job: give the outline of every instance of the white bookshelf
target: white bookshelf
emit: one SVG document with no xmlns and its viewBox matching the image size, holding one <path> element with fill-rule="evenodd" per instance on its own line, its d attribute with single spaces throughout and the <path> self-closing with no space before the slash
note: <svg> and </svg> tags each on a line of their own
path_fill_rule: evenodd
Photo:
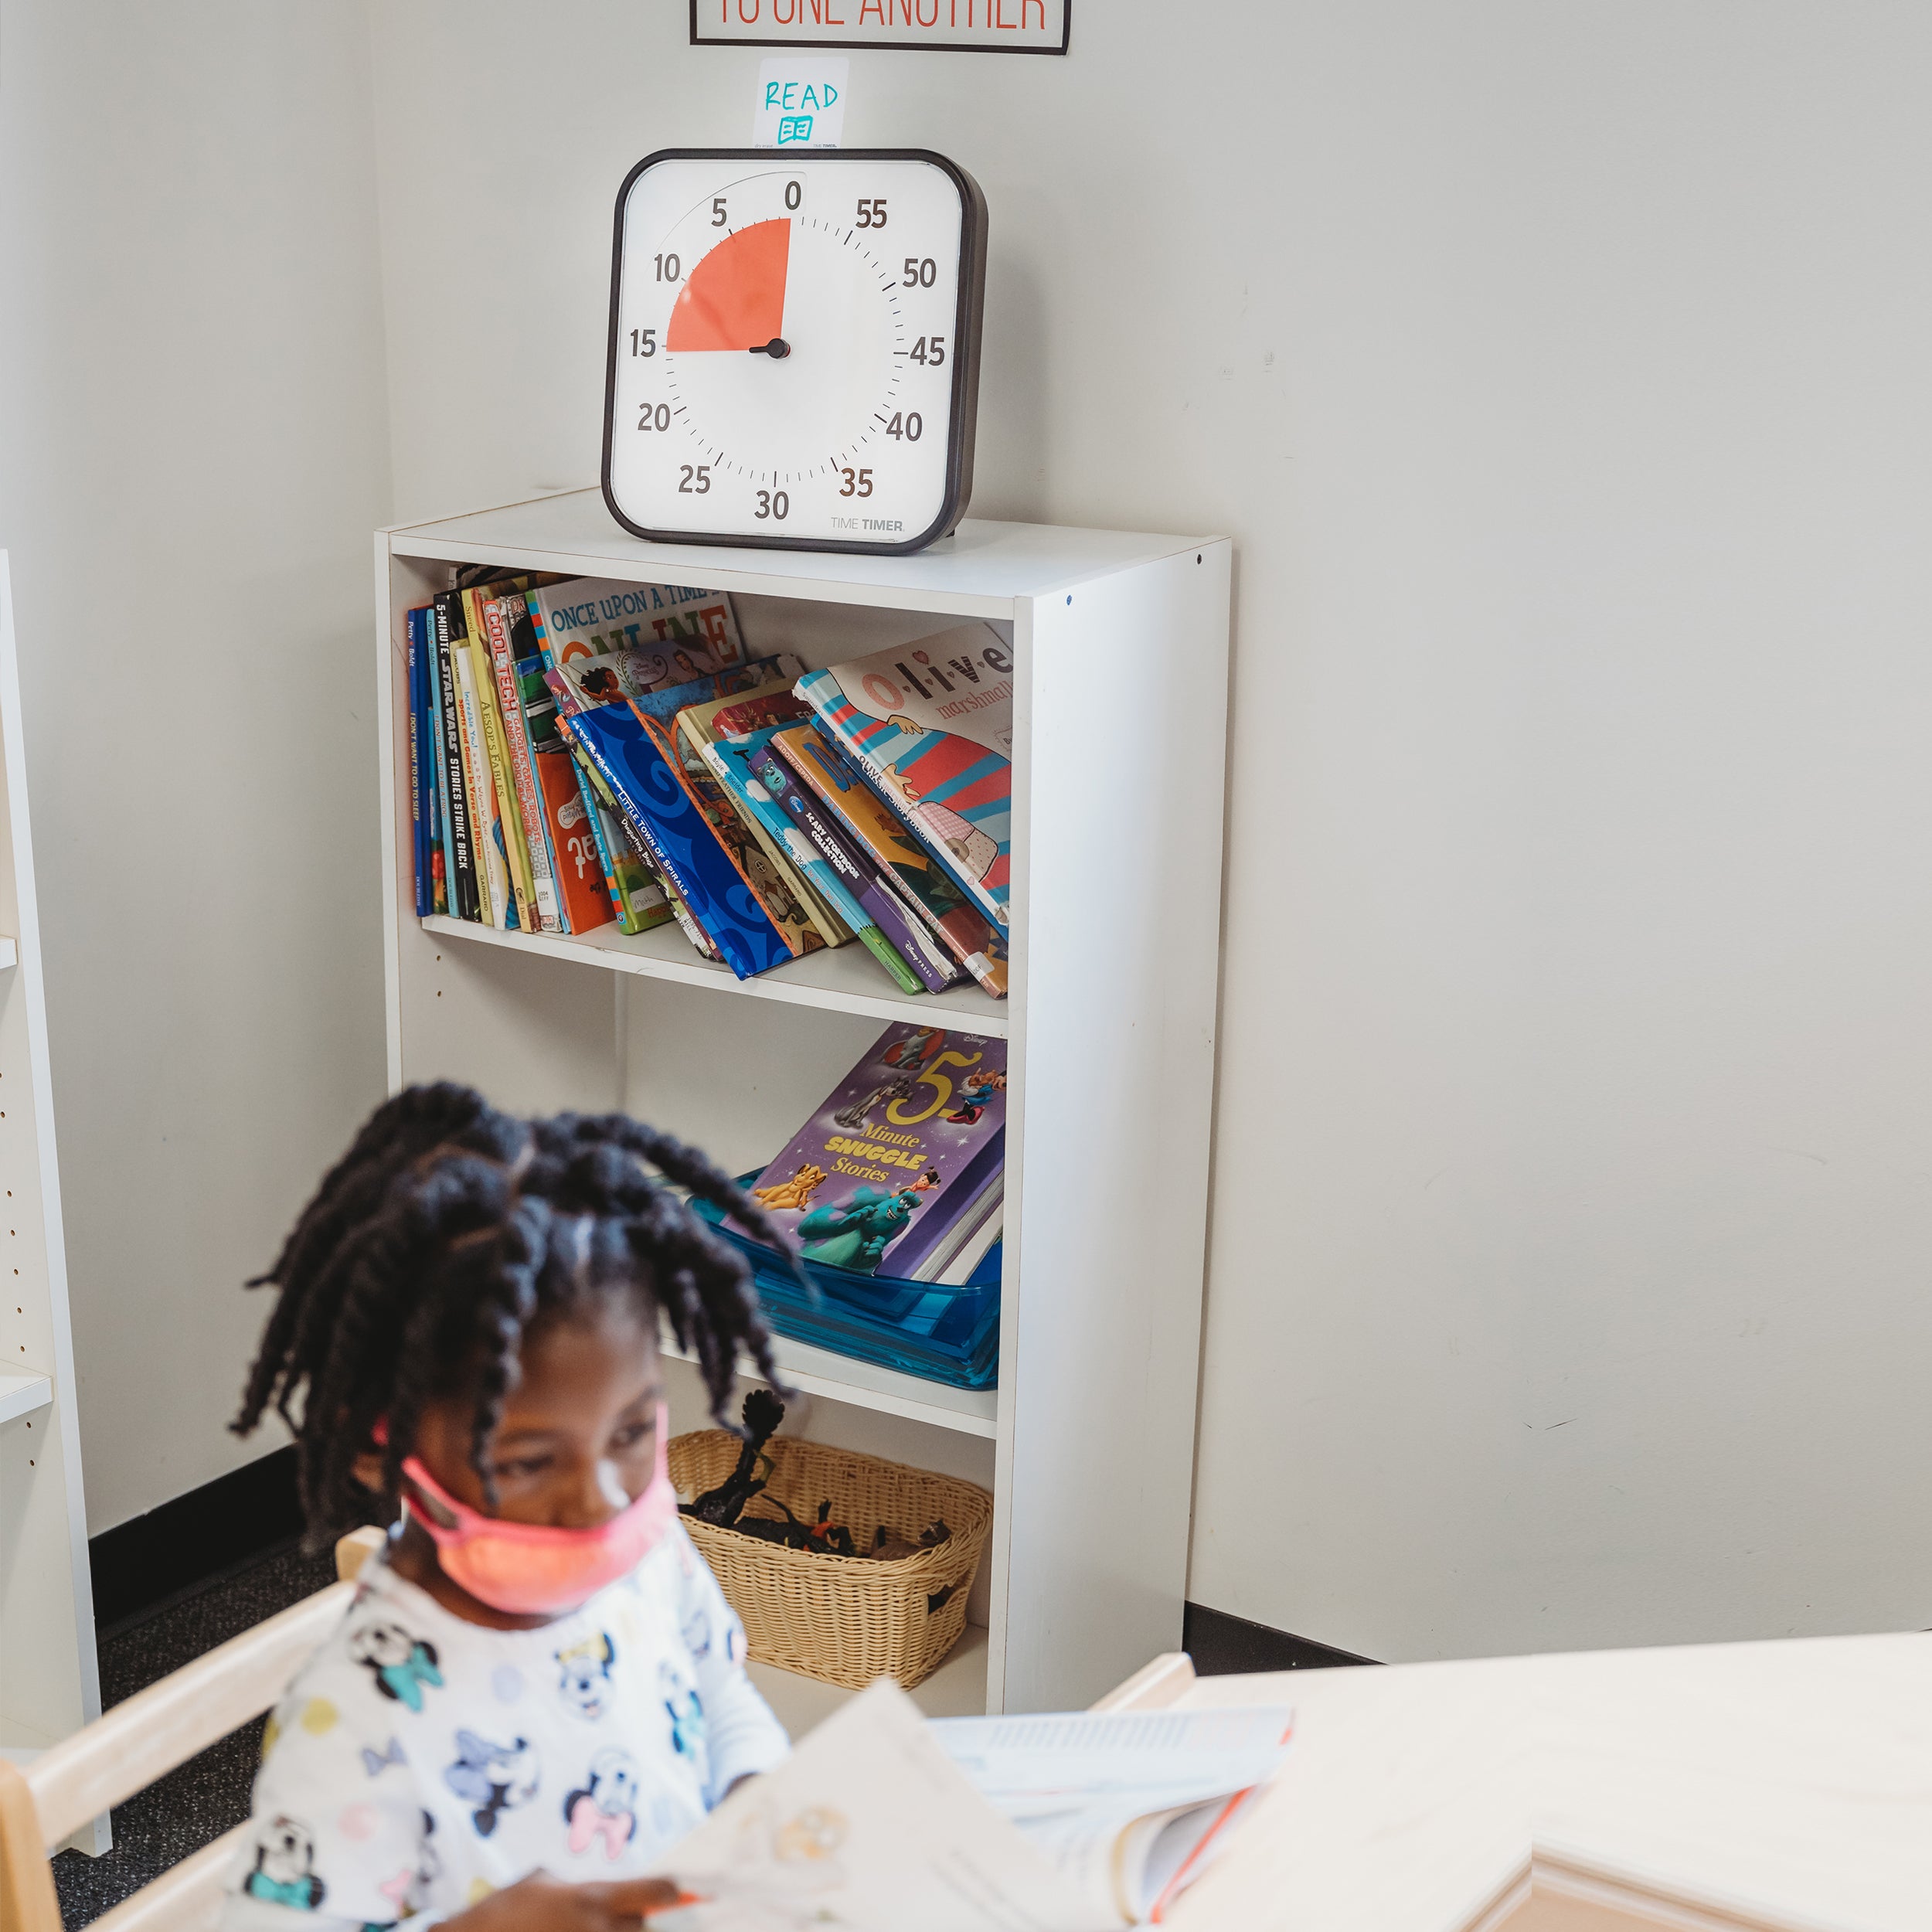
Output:
<svg viewBox="0 0 1932 1932">
<path fill-rule="evenodd" d="M 0 1226 L 5 1252 L 0 1302 L 0 1754 L 24 1761 L 100 1713 L 52 1091 L 15 644 L 6 554 L 0 551 Z M 104 1815 L 70 1841 L 90 1853 L 109 1849 L 108 1821 Z"/>
<path fill-rule="evenodd" d="M 624 1108 L 704 1148 L 736 1172 L 763 1165 L 886 1022 L 930 1019 L 1009 1041 L 1005 1251 L 998 1389 L 968 1393 L 781 1341 L 780 1368 L 808 1400 L 804 1432 L 983 1481 L 995 1493 L 995 1529 L 974 1606 L 982 1626 L 932 1682 L 947 1709 L 1077 1707 L 1179 1639 L 1188 1550 L 1216 1027 L 1230 550 L 1226 541 L 977 522 L 915 557 L 875 558 L 645 543 L 621 532 L 591 490 L 378 532 L 376 549 L 389 1077 L 392 1087 L 440 1077 L 467 1080 L 516 1110 Z M 698 957 L 675 928 L 549 938 L 413 914 L 405 612 L 448 586 L 450 566 L 469 562 L 729 590 L 750 655 L 786 650 L 818 666 L 981 617 L 1008 637 L 1016 664 L 1011 996 L 995 1002 L 975 988 L 908 998 L 855 944 L 744 981 Z M 699 1426 L 694 1369 L 671 1366 L 675 1426 Z"/>
</svg>

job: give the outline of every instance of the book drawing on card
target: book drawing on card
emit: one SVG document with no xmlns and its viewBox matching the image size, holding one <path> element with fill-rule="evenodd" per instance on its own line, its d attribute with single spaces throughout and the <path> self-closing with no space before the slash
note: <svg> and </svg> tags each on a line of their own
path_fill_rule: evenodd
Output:
<svg viewBox="0 0 1932 1932">
<path fill-rule="evenodd" d="M 814 706 L 826 732 L 872 781 L 887 804 L 920 838 L 989 919 L 1003 929 L 1008 923 L 1010 854 L 1013 667 L 1009 647 L 983 621 L 805 675 L 796 690 Z"/>
<path fill-rule="evenodd" d="M 1005 1040 L 906 1022 L 889 1029 L 751 1185 L 750 1191 L 809 1260 L 858 1273 L 917 1279 L 952 1258 L 959 1244 L 952 1236 L 964 1221 L 979 1224 L 985 1192 L 1002 1177 L 1006 1083 Z"/>
</svg>

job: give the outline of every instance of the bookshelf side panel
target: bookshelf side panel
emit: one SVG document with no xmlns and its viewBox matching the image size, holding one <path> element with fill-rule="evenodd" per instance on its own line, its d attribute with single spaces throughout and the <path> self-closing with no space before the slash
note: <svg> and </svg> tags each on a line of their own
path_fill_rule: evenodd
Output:
<svg viewBox="0 0 1932 1932">
<path fill-rule="evenodd" d="M 35 1745 L 63 1738 L 100 1713 L 51 1083 L 16 656 L 5 554 L 0 552 L 0 932 L 17 941 L 17 964 L 0 968 L 0 1372 L 46 1376 L 53 1388 L 51 1404 L 0 1423 L 0 1744 Z M 109 1843 L 104 1819 L 76 1837 L 86 1849 L 103 1852 Z"/>
<path fill-rule="evenodd" d="M 1180 1639 L 1189 1529 L 1215 1053 L 1228 645 L 1229 546 L 1202 546 L 1036 602 L 1021 633 L 1023 726 L 1015 787 L 1018 1138 L 1009 1154 L 1008 1288 L 1002 1367 L 1004 1549 L 995 1566 L 995 1701 L 1009 1710 L 1082 1706 Z"/>
</svg>

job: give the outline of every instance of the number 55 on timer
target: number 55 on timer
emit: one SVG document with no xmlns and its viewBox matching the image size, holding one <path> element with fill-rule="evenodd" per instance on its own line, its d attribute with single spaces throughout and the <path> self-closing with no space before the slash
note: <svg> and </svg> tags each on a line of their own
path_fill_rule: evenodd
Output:
<svg viewBox="0 0 1932 1932">
<path fill-rule="evenodd" d="M 988 231 L 985 197 L 964 169 L 930 151 L 855 150 L 782 155 L 769 150 L 667 150 L 642 161 L 624 181 L 617 201 L 603 473 L 605 501 L 619 522 L 638 536 L 661 540 L 883 553 L 913 552 L 953 531 L 970 498 Z"/>
</svg>

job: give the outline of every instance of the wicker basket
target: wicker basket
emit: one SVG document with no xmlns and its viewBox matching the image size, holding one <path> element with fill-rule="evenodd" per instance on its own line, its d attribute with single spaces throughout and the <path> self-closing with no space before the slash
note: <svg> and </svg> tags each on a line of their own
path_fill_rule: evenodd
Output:
<svg viewBox="0 0 1932 1932">
<path fill-rule="evenodd" d="M 860 1689 L 885 1675 L 910 1689 L 931 1674 L 957 1642 L 964 1628 L 968 1593 L 992 1526 L 992 1498 L 975 1485 L 795 1438 L 774 1438 L 767 1447 L 774 1465 L 767 1486 L 801 1520 L 815 1519 L 821 1502 L 830 1499 L 832 1521 L 847 1524 L 862 1547 L 881 1523 L 892 1534 L 913 1542 L 937 1518 L 953 1532 L 945 1543 L 897 1560 L 881 1561 L 796 1550 L 686 1516 L 682 1519 L 743 1623 L 752 1658 L 832 1684 Z M 685 1501 L 721 1483 L 731 1472 L 742 1447 L 737 1437 L 721 1430 L 677 1436 L 667 1445 L 670 1477 Z M 781 1518 L 762 1493 L 748 1505 L 747 1515 Z"/>
</svg>

